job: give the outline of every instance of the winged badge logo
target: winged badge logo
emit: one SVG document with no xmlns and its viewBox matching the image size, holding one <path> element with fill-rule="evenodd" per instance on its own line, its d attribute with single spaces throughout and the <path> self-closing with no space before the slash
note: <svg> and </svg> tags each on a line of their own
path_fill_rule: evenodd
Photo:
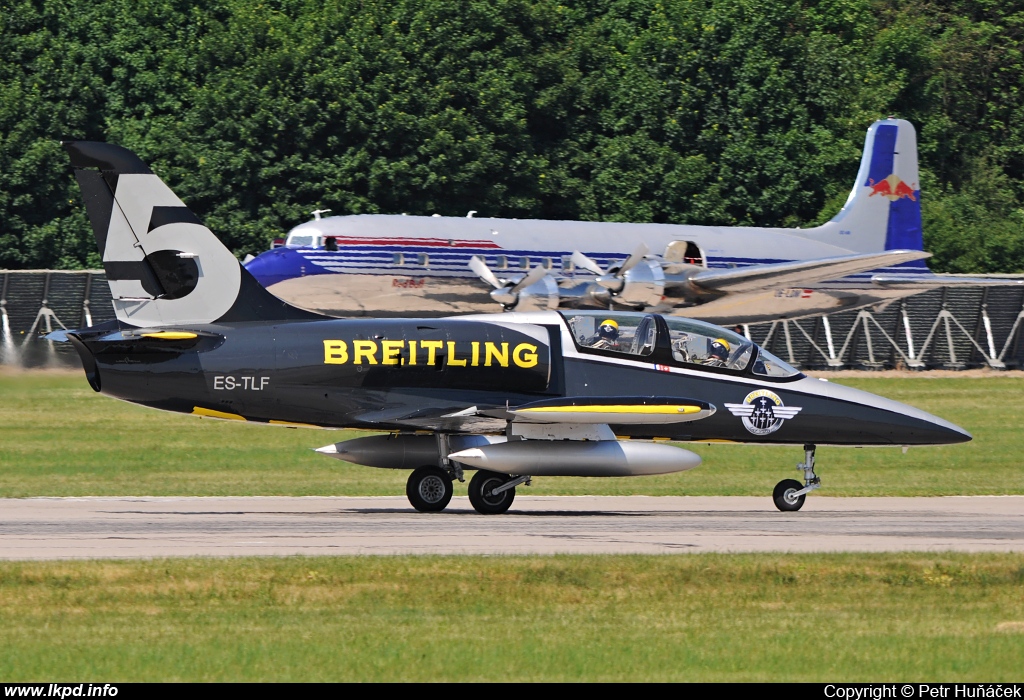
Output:
<svg viewBox="0 0 1024 700">
<path fill-rule="evenodd" d="M 743 424 L 750 433 L 760 436 L 767 435 L 778 430 L 786 419 L 792 419 L 803 407 L 785 406 L 778 395 L 768 390 L 761 389 L 750 392 L 741 404 L 725 403 L 725 407 L 734 415 L 740 417 Z"/>
</svg>

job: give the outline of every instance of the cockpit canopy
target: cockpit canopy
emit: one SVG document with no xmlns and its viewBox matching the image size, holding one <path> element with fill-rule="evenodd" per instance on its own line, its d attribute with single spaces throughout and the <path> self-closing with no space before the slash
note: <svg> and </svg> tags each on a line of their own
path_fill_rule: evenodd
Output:
<svg viewBox="0 0 1024 700">
<path fill-rule="evenodd" d="M 802 377 L 799 371 L 752 342 L 739 333 L 697 320 L 631 312 L 573 311 L 562 314 L 579 349 L 583 352 L 609 353 L 626 357 L 635 355 L 637 359 L 653 355 L 658 347 L 668 347 L 673 364 L 774 378 Z"/>
</svg>

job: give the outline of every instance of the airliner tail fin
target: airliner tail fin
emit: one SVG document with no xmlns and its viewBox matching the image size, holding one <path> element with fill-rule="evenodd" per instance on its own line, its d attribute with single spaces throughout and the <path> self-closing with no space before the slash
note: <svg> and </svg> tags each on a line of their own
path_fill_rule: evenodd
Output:
<svg viewBox="0 0 1024 700">
<path fill-rule="evenodd" d="M 900 119 L 884 119 L 876 122 L 869 127 L 859 171 L 852 190 L 842 210 L 830 221 L 815 231 L 836 244 L 858 252 L 875 252 L 900 249 L 922 251 L 921 195 L 918 166 L 916 131 L 910 122 Z"/>
</svg>

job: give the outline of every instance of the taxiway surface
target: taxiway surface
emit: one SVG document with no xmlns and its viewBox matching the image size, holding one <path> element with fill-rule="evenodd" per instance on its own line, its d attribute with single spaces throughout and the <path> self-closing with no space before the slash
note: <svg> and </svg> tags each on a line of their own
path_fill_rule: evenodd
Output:
<svg viewBox="0 0 1024 700">
<path fill-rule="evenodd" d="M 419 514 L 401 497 L 219 497 L 185 498 L 165 497 L 0 499 L 0 559 L 47 559 L 188 556 L 383 554 L 495 554 L 864 551 L 1024 551 L 1024 496 L 913 498 L 848 498 L 810 497 L 800 513 L 778 513 L 768 497 L 618 497 L 518 496 L 511 512 L 501 516 L 476 515 L 465 497 L 455 498 L 443 514 Z"/>
</svg>

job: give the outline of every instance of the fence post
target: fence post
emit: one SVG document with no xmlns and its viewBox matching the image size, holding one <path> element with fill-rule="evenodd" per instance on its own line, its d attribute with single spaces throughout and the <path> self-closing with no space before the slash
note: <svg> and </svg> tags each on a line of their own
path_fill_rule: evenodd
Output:
<svg viewBox="0 0 1024 700">
<path fill-rule="evenodd" d="M 3 281 L 2 290 L 0 290 L 0 333 L 2 333 L 2 345 L 0 345 L 0 363 L 5 364 L 17 364 L 20 360 L 13 336 L 7 309 L 7 297 L 10 275 L 7 271 L 3 275 Z"/>
<path fill-rule="evenodd" d="M 85 327 L 90 327 L 93 325 L 90 311 L 90 298 L 93 274 L 91 272 L 86 274 L 86 282 L 83 296 L 82 307 L 82 319 Z"/>
<path fill-rule="evenodd" d="M 950 323 L 950 318 L 951 314 L 944 305 L 940 313 L 940 317 L 944 323 L 945 332 L 947 343 L 949 358 L 945 366 L 951 369 L 961 369 L 965 365 L 958 361 L 953 341 Z"/>
<path fill-rule="evenodd" d="M 875 359 L 872 339 L 869 322 L 873 318 L 868 310 L 863 310 L 858 314 L 860 322 L 863 324 L 863 329 L 868 355 L 868 365 L 877 368 L 880 364 Z"/>
<path fill-rule="evenodd" d="M 828 354 L 827 363 L 829 367 L 838 368 L 842 366 L 842 361 L 837 358 L 833 339 L 830 321 L 827 314 L 822 316 L 822 321 L 827 343 Z"/>
<path fill-rule="evenodd" d="M 782 322 L 786 347 L 788 356 L 787 360 L 792 365 L 796 364 L 793 348 L 789 324 L 789 320 L 783 320 Z"/>
</svg>

